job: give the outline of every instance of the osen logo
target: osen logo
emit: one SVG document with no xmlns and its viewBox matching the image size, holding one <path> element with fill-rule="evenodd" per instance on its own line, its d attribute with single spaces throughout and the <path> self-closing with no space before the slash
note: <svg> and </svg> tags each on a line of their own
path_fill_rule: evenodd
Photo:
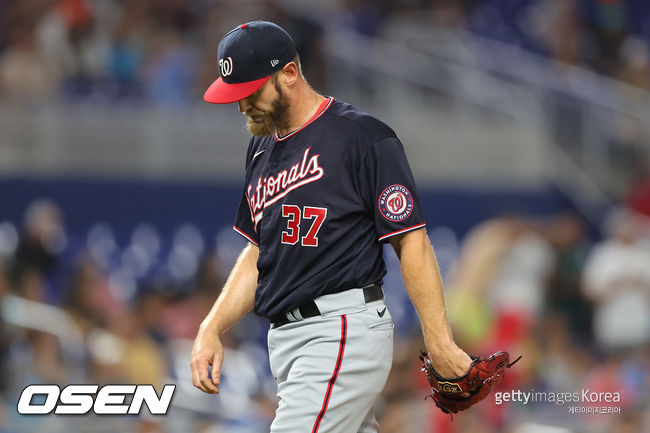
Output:
<svg viewBox="0 0 650 433">
<path fill-rule="evenodd" d="M 221 76 L 224 77 L 231 75 L 233 70 L 233 62 L 231 57 L 230 56 L 225 59 L 220 59 L 219 62 Z"/>
<path fill-rule="evenodd" d="M 18 413 L 25 415 L 43 415 L 53 413 L 57 415 L 82 415 L 91 411 L 99 415 L 138 415 L 145 403 L 152 415 L 163 415 L 167 413 L 175 390 L 176 385 L 171 384 L 165 385 L 159 398 L 153 385 L 105 385 L 100 388 L 95 384 L 85 384 L 69 385 L 60 390 L 59 385 L 48 384 L 44 385 L 29 385 L 22 391 L 17 407 Z M 124 402 L 131 395 L 130 402 Z"/>
</svg>

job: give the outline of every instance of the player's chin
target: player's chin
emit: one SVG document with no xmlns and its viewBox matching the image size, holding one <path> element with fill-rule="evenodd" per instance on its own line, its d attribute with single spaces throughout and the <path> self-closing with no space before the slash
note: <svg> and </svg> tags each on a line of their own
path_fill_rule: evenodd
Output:
<svg viewBox="0 0 650 433">
<path fill-rule="evenodd" d="M 276 130 L 269 123 L 264 120 L 266 119 L 260 119 L 256 120 L 249 117 L 246 124 L 246 128 L 253 136 L 260 137 L 265 137 L 271 135 Z"/>
</svg>

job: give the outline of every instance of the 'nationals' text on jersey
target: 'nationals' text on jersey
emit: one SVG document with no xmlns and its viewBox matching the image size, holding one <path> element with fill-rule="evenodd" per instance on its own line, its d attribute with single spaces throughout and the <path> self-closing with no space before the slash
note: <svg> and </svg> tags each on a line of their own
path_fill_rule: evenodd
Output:
<svg viewBox="0 0 650 433">
<path fill-rule="evenodd" d="M 328 98 L 306 124 L 286 136 L 252 137 L 246 159 L 246 184 L 235 222 L 235 230 L 259 247 L 258 269 L 259 277 L 255 301 L 255 313 L 267 317 L 288 311 L 316 297 L 381 282 L 386 270 L 382 257 L 382 242 L 392 236 L 425 226 L 423 213 L 403 147 L 393 131 L 379 120 L 345 103 Z"/>
</svg>

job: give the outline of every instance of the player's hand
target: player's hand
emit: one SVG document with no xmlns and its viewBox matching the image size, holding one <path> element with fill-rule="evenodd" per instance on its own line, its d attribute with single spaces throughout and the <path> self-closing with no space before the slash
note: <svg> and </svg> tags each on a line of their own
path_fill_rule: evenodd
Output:
<svg viewBox="0 0 650 433">
<path fill-rule="evenodd" d="M 201 327 L 194 342 L 191 359 L 192 382 L 194 386 L 207 393 L 218 394 L 219 392 L 218 386 L 220 382 L 220 376 L 223 359 L 223 347 L 220 341 L 219 336 L 213 329 Z M 209 373 L 209 366 L 212 366 L 211 379 Z"/>
<path fill-rule="evenodd" d="M 435 350 L 429 350 L 429 354 L 432 366 L 439 375 L 450 378 L 462 376 L 468 372 L 472 362 L 472 359 L 464 351 L 454 344 L 445 348 L 441 348 L 434 346 L 430 346 Z M 459 397 L 469 397 L 470 393 L 462 393 Z"/>
<path fill-rule="evenodd" d="M 434 346 L 428 347 L 430 358 L 433 366 L 437 373 L 444 377 L 456 377 L 464 375 L 468 371 L 472 361 L 470 357 L 464 351 L 454 344 L 444 348 Z"/>
</svg>

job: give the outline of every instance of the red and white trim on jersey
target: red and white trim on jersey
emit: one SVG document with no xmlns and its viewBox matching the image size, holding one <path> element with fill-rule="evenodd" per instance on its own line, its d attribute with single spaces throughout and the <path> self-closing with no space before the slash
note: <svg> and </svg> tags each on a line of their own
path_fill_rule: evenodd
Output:
<svg viewBox="0 0 650 433">
<path fill-rule="evenodd" d="M 344 353 L 347 336 L 347 320 L 346 315 L 341 315 L 341 336 L 338 354 L 334 370 L 328 384 L 322 407 L 314 423 L 311 433 L 317 433 L 328 406 L 334 384 L 338 376 L 341 366 Z"/>
<path fill-rule="evenodd" d="M 250 242 L 254 244 L 255 246 L 259 246 L 257 242 L 250 237 L 250 236 L 240 229 L 235 226 L 233 226 L 233 229 L 238 233 L 244 237 Z"/>
<path fill-rule="evenodd" d="M 383 235 L 378 238 L 379 241 L 382 241 L 388 238 L 396 235 L 401 234 L 414 230 L 421 228 L 426 226 L 426 223 L 416 225 L 393 232 Z"/>
<path fill-rule="evenodd" d="M 334 100 L 334 97 L 329 97 L 325 100 L 323 102 L 315 114 L 305 123 L 302 126 L 295 130 L 282 137 L 279 137 L 277 131 L 274 132 L 274 136 L 277 141 L 280 142 L 285 140 L 300 131 L 320 117 L 321 117 L 324 112 L 329 108 Z"/>
</svg>

